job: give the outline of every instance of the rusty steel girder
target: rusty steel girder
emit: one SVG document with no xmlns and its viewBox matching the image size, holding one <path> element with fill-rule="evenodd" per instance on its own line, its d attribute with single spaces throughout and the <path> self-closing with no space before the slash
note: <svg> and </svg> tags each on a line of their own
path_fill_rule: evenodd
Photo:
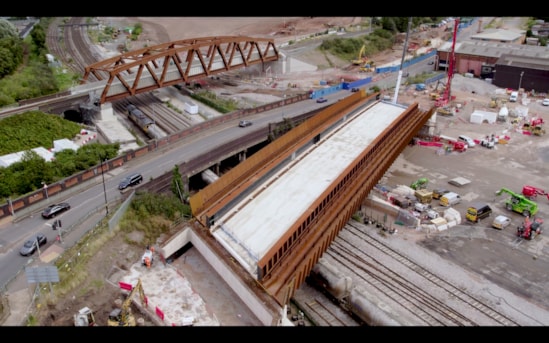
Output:
<svg viewBox="0 0 549 343">
<path fill-rule="evenodd" d="M 81 84 L 86 83 L 90 74 L 95 76 L 100 81 L 107 80 L 100 98 L 101 104 L 160 88 L 183 83 L 255 64 L 277 61 L 280 56 L 273 39 L 246 37 L 242 36 L 223 36 L 221 37 L 208 37 L 188 39 L 161 44 L 125 53 L 87 66 Z"/>
</svg>

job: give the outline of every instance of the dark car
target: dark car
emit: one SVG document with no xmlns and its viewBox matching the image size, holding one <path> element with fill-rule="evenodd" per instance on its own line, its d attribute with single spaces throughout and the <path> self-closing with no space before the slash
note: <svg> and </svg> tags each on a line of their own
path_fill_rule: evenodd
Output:
<svg viewBox="0 0 549 343">
<path fill-rule="evenodd" d="M 327 102 L 327 99 L 322 97 L 319 98 L 315 101 L 318 103 L 322 103 Z"/>
<path fill-rule="evenodd" d="M 124 178 L 119 184 L 118 188 L 119 190 L 123 190 L 131 186 L 137 185 L 141 183 L 143 179 L 142 175 L 138 173 L 135 173 Z"/>
<path fill-rule="evenodd" d="M 26 241 L 20 250 L 20 255 L 24 256 L 28 256 L 32 255 L 36 251 L 38 246 L 42 246 L 47 243 L 47 238 L 44 234 L 40 233 L 38 234 L 32 238 Z"/>
<path fill-rule="evenodd" d="M 252 122 L 248 120 L 241 120 L 239 123 L 239 127 L 247 127 L 252 125 Z"/>
<path fill-rule="evenodd" d="M 359 90 L 359 88 L 357 87 L 353 87 L 352 89 L 351 87 L 351 92 L 358 92 Z"/>
<path fill-rule="evenodd" d="M 45 208 L 42 213 L 42 217 L 48 219 L 52 218 L 70 209 L 71 207 L 69 203 L 64 202 L 64 203 L 53 204 Z"/>
</svg>

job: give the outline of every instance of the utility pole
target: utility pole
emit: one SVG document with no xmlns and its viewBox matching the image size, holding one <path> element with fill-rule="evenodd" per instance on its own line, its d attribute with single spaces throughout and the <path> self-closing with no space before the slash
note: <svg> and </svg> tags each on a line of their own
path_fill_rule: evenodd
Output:
<svg viewBox="0 0 549 343">
<path fill-rule="evenodd" d="M 101 170 L 103 186 L 105 202 L 106 214 L 107 215 L 109 214 L 107 196 L 105 182 L 103 166 L 103 159 L 101 155 L 100 160 Z"/>
<path fill-rule="evenodd" d="M 396 85 L 395 92 L 393 99 L 393 103 L 396 104 L 397 102 L 398 94 L 403 72 L 402 70 L 405 59 L 407 48 L 409 35 L 411 27 L 412 21 L 412 17 L 409 17 L 407 31 L 404 45 L 402 57 Z"/>
</svg>

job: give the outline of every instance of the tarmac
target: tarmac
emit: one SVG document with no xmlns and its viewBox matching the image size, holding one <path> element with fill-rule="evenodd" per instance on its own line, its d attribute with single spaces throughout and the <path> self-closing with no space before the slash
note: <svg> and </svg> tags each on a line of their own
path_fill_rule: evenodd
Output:
<svg viewBox="0 0 549 343">
<path fill-rule="evenodd" d="M 28 285 L 25 271 L 21 270 L 13 280 L 7 284 L 5 295 L 7 302 L 8 315 L 0 326 L 27 326 L 29 315 L 34 304 L 36 284 Z M 58 256 L 64 252 L 65 248 L 72 246 L 80 240 L 81 236 L 80 230 L 68 232 L 64 237 L 62 242 L 56 242 L 41 253 L 39 258 L 34 260 L 25 267 L 32 267 L 52 263 Z M 104 218 L 103 212 L 98 212 L 85 220 L 79 227 L 91 229 Z"/>
</svg>

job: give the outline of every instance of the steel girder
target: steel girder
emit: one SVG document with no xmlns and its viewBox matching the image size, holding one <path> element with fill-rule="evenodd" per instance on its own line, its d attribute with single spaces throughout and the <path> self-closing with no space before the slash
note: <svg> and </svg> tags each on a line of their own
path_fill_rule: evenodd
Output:
<svg viewBox="0 0 549 343">
<path fill-rule="evenodd" d="M 160 88 L 181 83 L 187 83 L 194 80 L 256 64 L 279 60 L 279 53 L 272 39 L 238 36 L 223 36 L 196 38 L 171 42 L 129 52 L 91 64 L 85 68 L 85 72 L 81 84 L 86 83 L 90 74 L 94 75 L 101 82 L 106 82 L 100 98 L 101 104 Z"/>
</svg>

